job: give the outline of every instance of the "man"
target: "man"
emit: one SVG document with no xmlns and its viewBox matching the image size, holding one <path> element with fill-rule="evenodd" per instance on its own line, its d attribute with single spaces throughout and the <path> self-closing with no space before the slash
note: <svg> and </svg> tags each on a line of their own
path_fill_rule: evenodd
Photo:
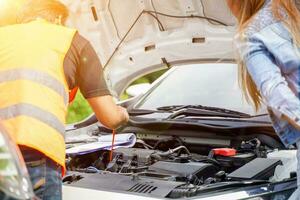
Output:
<svg viewBox="0 0 300 200">
<path fill-rule="evenodd" d="M 68 16 L 68 10 L 63 4 L 56 0 L 2 0 L 1 4 L 0 25 L 5 25 L 0 28 L 0 118 L 5 127 L 12 137 L 20 147 L 28 169 L 36 195 L 42 199 L 61 199 L 61 178 L 65 171 L 65 157 L 64 128 L 65 118 L 68 102 L 68 92 L 78 87 L 91 106 L 100 122 L 109 128 L 114 129 L 127 122 L 129 117 L 126 109 L 115 105 L 106 85 L 103 75 L 101 64 L 95 52 L 90 43 L 74 30 L 63 26 Z M 3 8 L 10 8 L 4 12 Z"/>
</svg>

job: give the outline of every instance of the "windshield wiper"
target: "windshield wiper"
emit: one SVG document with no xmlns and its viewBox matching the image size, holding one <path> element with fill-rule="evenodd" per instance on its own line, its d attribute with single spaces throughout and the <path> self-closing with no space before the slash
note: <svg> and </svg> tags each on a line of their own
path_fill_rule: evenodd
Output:
<svg viewBox="0 0 300 200">
<path fill-rule="evenodd" d="M 156 110 L 140 109 L 132 109 L 128 111 L 129 115 L 132 116 L 144 115 L 156 113 L 171 112 L 171 111 Z"/>
<path fill-rule="evenodd" d="M 222 117 L 241 118 L 247 118 L 251 117 L 251 115 L 244 113 L 227 109 L 222 108 L 205 106 L 201 105 L 174 105 L 172 106 L 168 106 L 158 107 L 157 110 L 162 111 L 166 111 L 173 112 L 173 113 L 169 118 L 169 119 L 173 119 L 177 117 L 182 115 L 191 116 L 207 116 Z"/>
<path fill-rule="evenodd" d="M 265 180 L 251 180 L 247 181 L 240 181 L 226 182 L 222 182 L 214 184 L 206 185 L 205 187 L 201 187 L 197 190 L 200 192 L 206 192 L 220 190 L 224 190 L 228 189 L 232 190 L 233 188 L 237 188 L 251 186 L 258 185 L 269 184 L 272 182 Z"/>
<path fill-rule="evenodd" d="M 201 195 L 207 195 L 207 193 L 216 192 L 218 192 L 231 191 L 238 188 L 242 188 L 250 186 L 256 186 L 265 185 L 266 187 L 270 187 L 270 183 L 269 181 L 251 180 L 249 181 L 245 181 L 227 182 L 211 183 L 195 186 L 180 186 L 173 190 L 169 193 L 168 197 L 173 198 L 178 198 L 178 193 L 183 194 L 187 194 L 192 197 L 192 196 L 196 196 L 201 197 Z"/>
</svg>

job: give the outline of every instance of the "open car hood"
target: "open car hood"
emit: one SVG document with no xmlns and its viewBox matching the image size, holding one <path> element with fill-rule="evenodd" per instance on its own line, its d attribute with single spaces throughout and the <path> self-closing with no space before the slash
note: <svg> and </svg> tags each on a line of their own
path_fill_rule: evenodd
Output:
<svg viewBox="0 0 300 200">
<path fill-rule="evenodd" d="M 247 119 L 230 119 L 226 123 L 224 119 L 203 119 L 202 123 L 194 124 L 182 121 L 175 123 L 164 123 L 156 117 L 153 123 L 144 119 L 148 124 L 140 124 L 137 118 L 133 119 L 130 124 L 117 132 L 136 136 L 136 145 L 129 148 L 119 148 L 110 153 L 106 149 L 99 149 L 98 143 L 99 139 L 110 131 L 96 123 L 96 119 L 94 115 L 84 121 L 70 126 L 66 134 L 67 152 L 67 169 L 72 172 L 64 180 L 64 196 L 73 199 L 81 196 L 87 199 L 91 199 L 90 193 L 98 192 L 97 197 L 106 195 L 113 199 L 121 199 L 115 195 L 120 194 L 126 199 L 123 194 L 131 195 L 131 199 L 154 198 L 184 198 L 199 199 L 205 195 L 213 195 L 217 192 L 223 192 L 218 196 L 212 196 L 208 199 L 220 199 L 226 191 L 228 195 L 237 194 L 226 199 L 238 199 L 243 198 L 266 197 L 269 193 L 283 195 L 277 190 L 288 191 L 296 188 L 296 179 L 291 179 L 291 175 L 296 169 L 296 150 L 271 151 L 284 148 L 277 137 L 273 137 L 272 124 L 262 123 L 268 120 L 262 119 L 258 116 L 247 121 L 247 127 L 242 124 Z M 234 59 L 233 46 L 234 20 L 226 8 L 225 0 L 88 0 L 65 0 L 71 11 L 70 25 L 77 27 L 82 35 L 88 38 L 95 48 L 105 69 L 105 73 L 112 90 L 118 97 L 132 81 L 150 72 L 182 64 Z M 212 150 L 229 152 L 235 152 L 239 149 L 243 150 L 227 157 L 223 154 L 216 154 Z M 216 20 L 203 20 L 200 16 L 206 16 Z M 290 181 L 286 184 L 294 188 L 288 188 L 279 184 L 285 184 L 285 180 Z M 96 146 L 96 151 L 90 151 L 89 145 Z M 76 152 L 77 146 L 82 144 L 82 149 Z M 79 193 L 84 189 L 88 189 L 86 194 Z M 259 193 L 247 189 L 256 189 Z M 153 10 L 158 12 L 144 12 Z"/>
<path fill-rule="evenodd" d="M 233 53 L 232 42 L 235 20 L 228 10 L 225 0 L 166 0 L 162 1 L 156 0 L 108 0 L 104 1 L 94 0 L 63 0 L 65 4 L 69 7 L 71 13 L 69 21 L 69 25 L 78 29 L 80 33 L 90 40 L 97 52 L 104 68 L 108 84 L 116 96 L 119 96 L 132 81 L 148 73 L 177 64 L 192 62 L 199 62 L 207 60 L 230 59 L 234 58 Z M 219 21 L 201 19 L 202 16 L 211 18 Z"/>
</svg>

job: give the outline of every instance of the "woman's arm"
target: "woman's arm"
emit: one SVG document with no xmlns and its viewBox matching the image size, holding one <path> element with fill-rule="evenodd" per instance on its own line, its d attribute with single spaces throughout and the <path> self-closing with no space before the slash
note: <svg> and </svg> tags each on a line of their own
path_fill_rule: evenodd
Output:
<svg viewBox="0 0 300 200">
<path fill-rule="evenodd" d="M 248 71 L 256 84 L 264 100 L 268 107 L 277 117 L 282 119 L 287 120 L 292 124 L 298 129 L 300 129 L 300 103 L 299 99 L 293 92 L 289 87 L 286 80 L 282 75 L 280 68 L 273 62 L 272 56 L 261 41 L 257 40 L 250 40 L 248 45 L 248 51 L 244 58 Z"/>
</svg>

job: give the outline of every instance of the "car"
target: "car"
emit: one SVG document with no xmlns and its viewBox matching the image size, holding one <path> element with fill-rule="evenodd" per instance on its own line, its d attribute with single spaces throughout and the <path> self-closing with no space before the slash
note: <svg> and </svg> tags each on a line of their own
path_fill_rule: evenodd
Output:
<svg viewBox="0 0 300 200">
<path fill-rule="evenodd" d="M 237 74 L 238 68 L 235 63 L 212 63 L 190 64 L 175 66 L 156 81 L 146 93 L 125 103 L 130 113 L 130 123 L 118 130 L 118 134 L 127 133 L 134 133 L 139 141 L 131 148 L 119 148 L 114 151 L 114 160 L 109 162 L 109 150 L 97 150 L 79 155 L 69 155 L 67 168 L 72 171 L 65 179 L 64 191 L 68 191 L 67 197 L 73 189 L 72 196 L 79 195 L 75 190 L 85 188 L 89 193 L 98 192 L 98 196 L 104 194 L 122 197 L 129 194 L 139 196 L 134 198 L 139 199 L 146 196 L 151 198 L 234 199 L 261 197 L 261 199 L 287 199 L 296 188 L 296 149 L 286 149 L 274 132 L 271 122 L 265 109 L 256 112 L 251 104 L 246 102 L 238 85 Z M 72 130 L 67 133 L 70 139 L 86 137 L 84 141 L 110 133 L 96 123 L 96 119 L 93 115 L 89 120 L 75 125 Z M 69 145 L 75 144 L 68 141 Z"/>
<path fill-rule="evenodd" d="M 9 135 L 4 128 L 0 126 L 0 199 L 11 199 L 9 200 L 25 199 L 30 200 L 35 198 L 35 197 L 29 176 L 26 167 L 25 163 L 18 147 L 13 141 Z"/>
<path fill-rule="evenodd" d="M 102 62 L 107 81 L 113 95 L 118 98 L 133 81 L 149 73 L 164 69 L 168 71 L 158 79 L 143 93 L 119 104 L 127 108 L 130 115 L 130 122 L 116 131 L 116 149 L 110 151 L 111 131 L 105 127 L 92 115 L 81 122 L 68 125 L 66 134 L 68 175 L 63 179 L 63 199 L 146 199 L 225 199 L 231 200 L 240 199 L 288 199 L 297 187 L 296 174 L 297 168 L 296 147 L 286 148 L 275 133 L 265 107 L 257 111 L 253 107 L 244 97 L 238 83 L 238 67 L 235 61 L 233 42 L 235 21 L 226 9 L 225 1 L 214 0 L 192 1 L 177 0 L 155 1 L 148 0 L 138 1 L 129 0 L 101 2 L 92 0 L 88 3 L 81 1 L 66 1 L 72 12 L 70 24 L 75 27 L 92 42 Z"/>
</svg>

